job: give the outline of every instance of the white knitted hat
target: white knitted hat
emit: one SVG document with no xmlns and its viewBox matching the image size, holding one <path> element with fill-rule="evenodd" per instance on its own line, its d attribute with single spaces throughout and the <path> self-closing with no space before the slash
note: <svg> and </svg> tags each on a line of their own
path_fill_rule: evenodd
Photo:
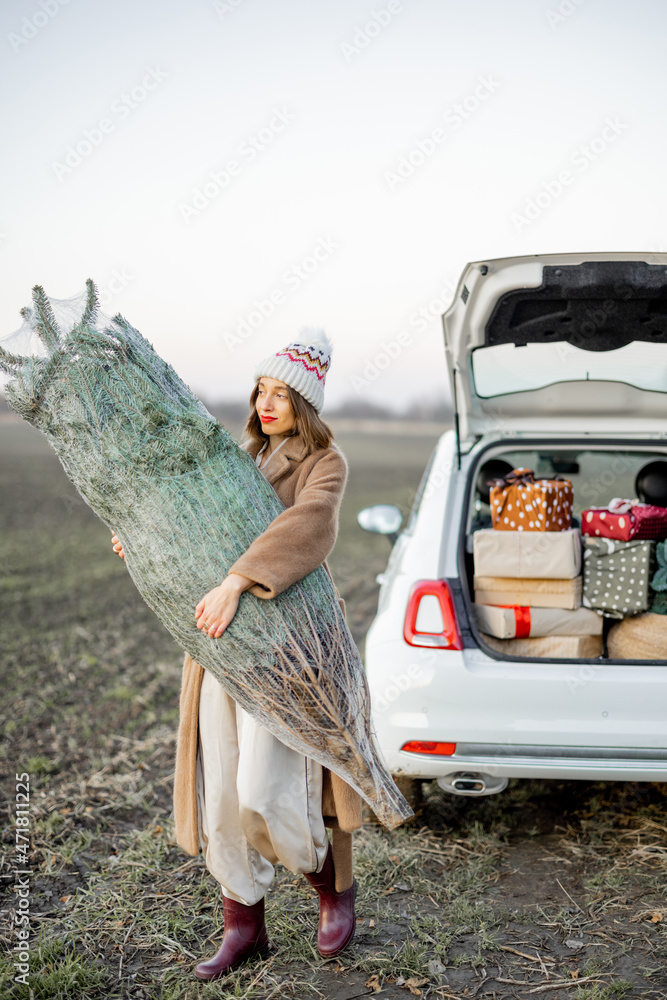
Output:
<svg viewBox="0 0 667 1000">
<path fill-rule="evenodd" d="M 325 378 L 331 363 L 332 344 L 324 330 L 307 328 L 301 331 L 298 338 L 276 353 L 264 359 L 257 367 L 255 373 L 256 381 L 264 375 L 282 381 L 302 395 L 319 413 L 323 407 Z"/>
</svg>

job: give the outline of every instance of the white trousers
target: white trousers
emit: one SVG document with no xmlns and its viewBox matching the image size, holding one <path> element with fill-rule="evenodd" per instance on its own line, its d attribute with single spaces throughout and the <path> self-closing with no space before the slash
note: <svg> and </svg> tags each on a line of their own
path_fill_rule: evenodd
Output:
<svg viewBox="0 0 667 1000">
<path fill-rule="evenodd" d="M 247 905 L 256 904 L 265 894 L 274 876 L 273 864 L 279 862 L 296 874 L 320 871 L 328 851 L 328 839 L 322 816 L 322 766 L 286 746 L 259 724 L 230 697 L 211 673 L 205 670 L 199 702 L 199 742 L 197 762 L 197 797 L 200 841 L 208 869 L 222 887 L 224 895 Z"/>
</svg>

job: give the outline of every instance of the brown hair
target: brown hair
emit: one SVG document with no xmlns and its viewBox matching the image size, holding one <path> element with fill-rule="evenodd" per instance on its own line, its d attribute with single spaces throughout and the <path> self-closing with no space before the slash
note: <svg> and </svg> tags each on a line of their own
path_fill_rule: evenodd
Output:
<svg viewBox="0 0 667 1000">
<path fill-rule="evenodd" d="M 321 418 L 313 406 L 297 391 L 287 386 L 288 399 L 296 419 L 294 429 L 286 436 L 293 436 L 300 435 L 307 447 L 307 454 L 330 447 L 333 441 L 333 433 L 331 429 Z M 254 387 L 250 397 L 250 411 L 244 431 L 245 439 L 263 446 L 270 438 L 263 431 L 260 419 L 255 406 L 258 394 L 259 384 L 259 379 Z"/>
</svg>

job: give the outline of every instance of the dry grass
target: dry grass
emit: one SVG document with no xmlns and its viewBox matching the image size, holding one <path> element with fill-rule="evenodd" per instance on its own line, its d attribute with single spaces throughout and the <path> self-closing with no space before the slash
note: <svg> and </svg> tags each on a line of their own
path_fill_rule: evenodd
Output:
<svg viewBox="0 0 667 1000">
<path fill-rule="evenodd" d="M 662 786 L 513 782 L 504 795 L 481 800 L 452 799 L 426 784 L 423 808 L 414 826 L 390 833 L 368 826 L 355 839 L 355 870 L 359 888 L 357 933 L 353 945 L 337 959 L 324 963 L 315 950 L 316 898 L 305 881 L 280 868 L 266 905 L 273 951 L 267 963 L 250 965 L 216 984 L 200 985 L 190 973 L 195 961 L 218 947 L 221 924 L 220 892 L 199 858 L 189 858 L 174 844 L 170 802 L 181 653 L 147 609 L 136 600 L 121 563 L 112 557 L 106 532 L 71 493 L 56 463 L 29 430 L 18 426 L 0 440 L 0 480 L 2 484 L 0 574 L 3 699 L 3 897 L 0 939 L 13 943 L 14 771 L 31 773 L 32 968 L 29 988 L 16 986 L 6 954 L 0 961 L 0 994 L 4 997 L 186 1000 L 197 997 L 265 998 L 287 996 L 349 1000 L 354 997 L 532 998 L 594 1000 L 667 998 L 667 908 L 664 889 L 667 864 L 667 806 Z M 353 477 L 342 516 L 340 541 L 331 563 L 359 640 L 375 608 L 374 577 L 387 560 L 387 541 L 357 532 L 353 519 L 361 505 L 384 499 L 405 503 L 422 469 L 429 442 L 387 445 L 371 440 L 350 443 Z M 397 461 L 406 479 L 396 481 Z"/>
</svg>

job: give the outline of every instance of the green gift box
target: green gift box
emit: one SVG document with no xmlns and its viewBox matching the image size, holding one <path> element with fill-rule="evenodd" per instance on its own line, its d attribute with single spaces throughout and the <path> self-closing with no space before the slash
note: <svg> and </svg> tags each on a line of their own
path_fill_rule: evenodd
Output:
<svg viewBox="0 0 667 1000">
<path fill-rule="evenodd" d="M 583 605 L 602 612 L 605 616 L 618 619 L 647 610 L 649 603 L 649 581 L 655 559 L 655 542 L 650 540 L 637 540 L 623 541 L 600 537 L 584 536 L 583 540 Z"/>
</svg>

